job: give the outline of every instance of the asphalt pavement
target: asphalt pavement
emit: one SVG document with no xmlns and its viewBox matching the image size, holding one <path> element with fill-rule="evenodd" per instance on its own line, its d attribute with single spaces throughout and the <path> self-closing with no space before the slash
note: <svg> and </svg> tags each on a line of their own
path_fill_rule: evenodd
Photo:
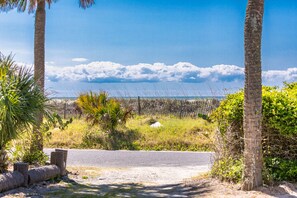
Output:
<svg viewBox="0 0 297 198">
<path fill-rule="evenodd" d="M 117 151 L 95 150 L 68 149 L 68 155 L 67 164 L 73 166 L 85 166 L 108 167 L 168 167 L 198 166 L 207 166 L 212 164 L 213 153 L 209 152 L 186 152 L 164 151 L 127 151 L 121 150 Z M 45 153 L 49 154 L 54 149 L 44 149 Z"/>
</svg>

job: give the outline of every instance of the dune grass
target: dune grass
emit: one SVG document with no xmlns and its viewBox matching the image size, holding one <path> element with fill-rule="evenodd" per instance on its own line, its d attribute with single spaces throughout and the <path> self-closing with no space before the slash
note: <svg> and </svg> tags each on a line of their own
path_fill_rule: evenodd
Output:
<svg viewBox="0 0 297 198">
<path fill-rule="evenodd" d="M 84 119 L 76 119 L 63 131 L 57 129 L 51 130 L 52 136 L 46 144 L 45 147 L 79 148 L 107 149 L 112 150 L 122 149 L 133 150 L 170 150 L 183 151 L 187 150 L 192 151 L 208 151 L 212 149 L 212 135 L 216 125 L 199 118 L 184 118 L 180 119 L 174 116 L 146 116 L 136 116 L 128 121 L 125 127 L 121 127 L 114 134 L 108 134 L 104 132 L 97 126 L 91 127 Z M 152 120 L 160 122 L 162 126 L 158 128 L 149 127 Z"/>
</svg>

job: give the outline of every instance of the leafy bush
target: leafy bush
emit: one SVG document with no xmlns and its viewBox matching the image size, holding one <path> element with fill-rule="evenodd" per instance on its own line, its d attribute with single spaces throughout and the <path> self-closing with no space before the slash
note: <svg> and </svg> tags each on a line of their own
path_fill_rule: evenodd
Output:
<svg viewBox="0 0 297 198">
<path fill-rule="evenodd" d="M 268 172 L 269 175 L 273 181 L 291 181 L 296 182 L 297 180 L 297 160 L 287 160 L 279 158 L 265 158 L 264 163 L 265 163 L 265 167 Z"/>
<path fill-rule="evenodd" d="M 126 109 L 122 107 L 119 102 L 115 99 L 109 99 L 106 92 L 102 92 L 98 94 L 91 92 L 87 94 L 82 94 L 78 97 L 77 102 L 78 106 L 82 109 L 83 113 L 87 115 L 87 120 L 91 122 L 92 125 L 99 124 L 103 130 L 105 130 L 110 133 L 113 133 L 119 124 L 124 124 L 131 115 L 132 109 Z"/>
<path fill-rule="evenodd" d="M 237 183 L 241 180 L 242 176 L 243 166 L 243 160 L 241 159 L 234 159 L 230 157 L 228 158 L 223 158 L 219 160 L 216 161 L 213 166 L 211 171 L 211 175 L 214 177 L 216 177 L 223 181 L 225 181 Z"/>
<path fill-rule="evenodd" d="M 265 126 L 270 128 L 278 130 L 281 134 L 286 135 L 292 135 L 297 134 L 297 99 L 296 95 L 297 91 L 297 83 L 290 84 L 285 84 L 284 88 L 280 90 L 275 87 L 263 87 L 263 102 L 262 107 L 263 119 Z M 220 132 L 225 133 L 227 129 L 232 123 L 237 122 L 242 126 L 243 122 L 243 103 L 244 95 L 243 90 L 234 94 L 228 95 L 225 100 L 222 101 L 220 106 L 216 109 L 212 115 L 212 119 L 218 122 L 219 126 Z"/>
<path fill-rule="evenodd" d="M 278 160 L 285 160 L 296 159 L 297 153 L 297 90 L 297 83 L 285 83 L 284 87 L 280 89 L 276 87 L 263 87 L 263 93 L 262 112 L 263 118 L 262 122 L 263 126 L 262 131 L 263 143 L 262 141 L 263 154 L 265 158 L 277 158 Z M 216 150 L 218 157 L 216 163 L 220 164 L 219 160 L 231 159 L 229 158 L 237 159 L 241 158 L 243 153 L 243 105 L 244 95 L 243 91 L 236 92 L 238 93 L 228 95 L 225 100 L 222 101 L 220 106 L 215 110 L 211 116 L 212 120 L 218 123 L 218 131 L 216 139 Z M 283 169 L 279 169 L 277 176 L 270 176 L 274 179 L 285 178 L 292 178 L 289 171 L 285 170 L 289 167 L 293 167 L 286 162 Z M 274 164 L 271 160 L 269 164 L 267 161 L 266 165 L 271 168 L 271 163 Z M 229 175 L 222 175 L 219 177 L 224 177 Z M 274 172 L 272 172 L 268 169 L 269 174 Z"/>
<path fill-rule="evenodd" d="M 23 162 L 30 163 L 28 164 L 41 165 L 45 165 L 46 163 L 49 158 L 44 152 L 37 149 L 36 148 L 33 152 L 29 150 L 26 150 L 23 156 Z"/>
<path fill-rule="evenodd" d="M 272 158 L 266 157 L 268 158 L 264 158 L 264 165 L 263 178 L 267 184 L 268 183 L 279 181 L 286 181 L 297 182 L 297 160 L 287 160 L 280 158 Z M 212 168 L 211 173 L 212 176 L 224 181 L 233 182 L 237 183 L 241 181 L 243 170 L 243 160 L 241 159 L 236 160 L 230 157 L 228 158 L 224 158 L 215 162 Z"/>
</svg>

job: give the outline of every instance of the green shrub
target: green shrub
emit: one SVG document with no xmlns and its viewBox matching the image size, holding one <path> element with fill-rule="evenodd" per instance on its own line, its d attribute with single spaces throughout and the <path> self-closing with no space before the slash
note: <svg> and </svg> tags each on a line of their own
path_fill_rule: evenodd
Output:
<svg viewBox="0 0 297 198">
<path fill-rule="evenodd" d="M 265 167 L 269 175 L 273 181 L 289 181 L 296 182 L 297 180 L 297 160 L 287 160 L 279 158 L 265 158 L 264 163 L 265 163 Z"/>
<path fill-rule="evenodd" d="M 131 117 L 132 109 L 128 108 L 128 109 L 121 107 L 120 103 L 115 99 L 109 99 L 106 92 L 102 92 L 98 94 L 91 92 L 87 94 L 82 94 L 78 97 L 77 101 L 77 105 L 82 109 L 83 113 L 87 115 L 87 120 L 91 122 L 92 125 L 99 124 L 103 130 L 105 130 L 110 133 L 113 133 L 118 125 L 123 124 L 127 121 L 127 119 Z"/>
<path fill-rule="evenodd" d="M 291 84 L 285 84 L 284 88 L 280 90 L 275 87 L 263 87 L 263 102 L 262 106 L 263 118 L 264 126 L 268 127 L 271 129 L 276 129 L 280 133 L 286 135 L 292 135 L 297 134 L 297 96 L 296 98 L 297 89 L 296 82 Z M 220 106 L 214 111 L 211 117 L 214 121 L 218 122 L 220 132 L 225 133 L 230 125 L 235 122 L 240 124 L 241 128 L 239 129 L 242 130 L 243 118 L 243 103 L 244 95 L 243 91 L 236 92 L 238 93 L 228 95 L 225 100 L 222 101 Z"/>
<path fill-rule="evenodd" d="M 35 149 L 33 152 L 29 150 L 26 150 L 23 157 L 23 162 L 24 162 L 35 165 L 45 165 L 47 161 L 49 158 L 44 152 L 39 150 Z"/>
<path fill-rule="evenodd" d="M 262 144 L 264 158 L 266 159 L 265 164 L 267 167 L 267 177 L 276 180 L 280 180 L 284 179 L 291 180 L 296 176 L 296 169 L 293 161 L 296 159 L 297 151 L 297 83 L 285 83 L 284 87 L 280 89 L 276 87 L 263 87 L 263 92 L 262 113 L 263 117 L 262 124 L 262 135 L 263 139 Z M 244 94 L 242 90 L 236 93 L 228 95 L 225 100 L 222 101 L 219 107 L 215 110 L 211 116 L 212 120 L 218 123 L 218 132 L 216 135 L 216 144 L 217 159 L 213 168 L 216 174 L 213 175 L 225 180 L 230 180 L 230 176 L 225 171 L 230 171 L 232 176 L 232 170 L 224 168 L 225 164 L 231 163 L 233 167 L 232 162 L 227 161 L 231 159 L 238 159 L 242 158 L 243 152 L 243 106 Z M 278 163 L 282 166 L 279 169 L 274 165 Z M 221 172 L 217 169 L 222 168 Z"/>
<path fill-rule="evenodd" d="M 223 181 L 225 181 L 237 183 L 241 180 L 242 176 L 243 167 L 243 163 L 242 159 L 234 159 L 230 157 L 228 158 L 223 158 L 219 160 L 215 161 L 215 163 L 214 163 L 211 171 L 211 175 L 214 177 L 216 177 Z"/>
<path fill-rule="evenodd" d="M 297 160 L 287 160 L 280 158 L 264 158 L 264 165 L 263 178 L 266 183 L 281 181 L 285 181 L 296 182 L 297 180 Z M 233 159 L 230 157 L 227 158 L 222 158 L 221 160 L 217 160 L 214 164 L 211 171 L 211 176 L 218 178 L 223 181 L 233 182 L 237 183 L 241 181 L 243 170 L 243 159 Z"/>
</svg>

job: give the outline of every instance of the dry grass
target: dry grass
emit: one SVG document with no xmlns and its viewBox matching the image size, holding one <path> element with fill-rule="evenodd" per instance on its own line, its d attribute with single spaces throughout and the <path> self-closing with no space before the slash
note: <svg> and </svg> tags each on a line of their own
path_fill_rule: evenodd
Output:
<svg viewBox="0 0 297 198">
<path fill-rule="evenodd" d="M 86 132 L 94 130 L 99 130 L 99 128 L 97 127 L 90 127 L 88 123 L 85 120 L 81 119 L 76 119 L 72 122 L 74 123 L 69 124 L 67 128 L 63 131 L 58 128 L 53 129 L 49 132 L 51 132 L 51 137 L 47 142 L 46 140 L 45 146 L 51 148 L 51 147 L 70 148 L 81 148 L 81 146 L 83 142 L 83 137 Z"/>
<path fill-rule="evenodd" d="M 174 116 L 145 116 L 136 116 L 128 121 L 125 127 L 120 128 L 115 137 L 109 138 L 106 133 L 102 132 L 99 127 L 90 127 L 86 121 L 82 119 L 76 119 L 63 131 L 57 129 L 51 130 L 52 138 L 46 143 L 46 147 L 78 148 L 116 149 L 152 150 L 178 150 L 182 151 L 186 150 L 197 151 L 208 151 L 212 149 L 212 136 L 216 125 L 199 118 L 184 118 L 180 119 Z M 156 120 L 162 124 L 162 126 L 158 128 L 154 128 L 150 127 L 149 122 L 150 118 Z"/>
<path fill-rule="evenodd" d="M 100 168 L 96 167 L 91 167 L 73 166 L 69 166 L 68 165 L 67 170 L 73 179 L 92 179 L 99 177 L 102 171 Z"/>
<path fill-rule="evenodd" d="M 132 130 L 140 132 L 142 137 L 141 139 L 136 140 L 136 144 L 142 149 L 147 150 L 190 150 L 194 151 L 199 150 L 211 150 L 212 142 L 212 136 L 215 125 L 206 121 L 202 119 L 184 118 L 180 119 L 174 116 L 154 116 L 150 117 L 144 116 L 139 116 L 131 120 L 127 123 L 127 127 Z M 146 122 L 151 118 L 155 119 L 163 125 L 158 128 L 153 128 Z"/>
</svg>

